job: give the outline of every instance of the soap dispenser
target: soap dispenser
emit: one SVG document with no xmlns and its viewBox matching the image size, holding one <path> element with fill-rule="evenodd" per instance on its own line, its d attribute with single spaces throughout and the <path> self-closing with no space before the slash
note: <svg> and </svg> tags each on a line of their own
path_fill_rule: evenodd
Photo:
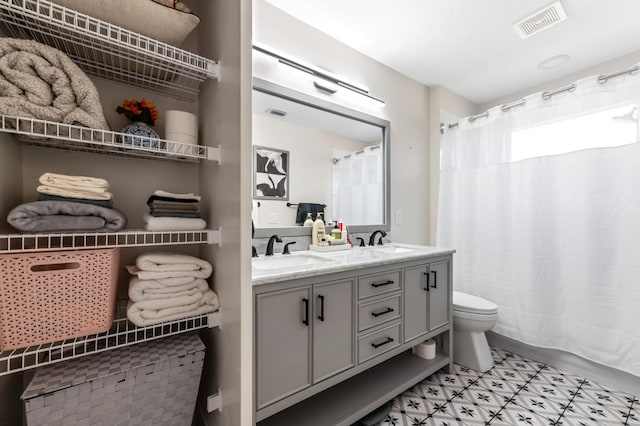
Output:
<svg viewBox="0 0 640 426">
<path fill-rule="evenodd" d="M 304 222 L 303 226 L 306 227 L 313 227 L 314 223 L 310 211 L 307 215 L 306 219 Z"/>
<path fill-rule="evenodd" d="M 322 219 L 322 213 L 317 213 L 316 219 L 313 224 L 312 237 L 312 245 L 320 246 L 326 244 L 324 240 L 325 234 L 325 227 L 324 223 Z"/>
</svg>

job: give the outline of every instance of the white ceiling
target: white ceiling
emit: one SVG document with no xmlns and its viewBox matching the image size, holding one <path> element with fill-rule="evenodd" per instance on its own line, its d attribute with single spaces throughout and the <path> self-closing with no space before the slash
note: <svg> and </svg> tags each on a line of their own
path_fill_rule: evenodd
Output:
<svg viewBox="0 0 640 426">
<path fill-rule="evenodd" d="M 640 0 L 560 0 L 569 18 L 522 41 L 511 25 L 550 4 L 553 0 L 277 0 L 267 0 L 271 4 L 363 53 L 428 86 L 441 85 L 478 104 L 509 95 L 543 83 L 627 54 L 640 51 Z M 560 54 L 571 55 L 568 61 L 553 69 L 540 69 L 536 66 L 544 60 Z"/>
</svg>

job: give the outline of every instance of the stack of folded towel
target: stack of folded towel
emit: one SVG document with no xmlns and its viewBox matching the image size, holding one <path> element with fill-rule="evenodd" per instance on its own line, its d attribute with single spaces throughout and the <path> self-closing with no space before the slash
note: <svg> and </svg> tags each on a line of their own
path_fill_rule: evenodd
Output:
<svg viewBox="0 0 640 426">
<path fill-rule="evenodd" d="M 87 231 L 117 231 L 124 228 L 127 222 L 126 216 L 121 212 L 113 208 L 112 195 L 109 191 L 109 183 L 103 179 L 91 177 L 45 173 L 39 177 L 40 184 L 37 188 L 38 196 L 38 201 L 22 204 L 14 208 L 9 214 L 7 220 L 15 228 L 23 232 Z"/>
<path fill-rule="evenodd" d="M 148 198 L 147 203 L 150 209 L 149 214 L 145 214 L 144 218 L 146 231 L 202 230 L 206 227 L 206 222 L 201 218 L 199 205 L 201 197 L 192 193 L 186 194 L 180 194 L 157 190 Z"/>
<path fill-rule="evenodd" d="M 192 256 L 178 254 L 156 253 L 147 253 L 139 256 L 136 260 L 136 265 L 126 267 L 133 276 L 130 281 L 128 294 L 130 299 L 127 310 L 127 318 L 137 326 L 146 326 L 216 311 L 220 305 L 216 293 L 211 290 L 205 280 L 212 274 L 213 268 L 209 262 Z"/>
</svg>

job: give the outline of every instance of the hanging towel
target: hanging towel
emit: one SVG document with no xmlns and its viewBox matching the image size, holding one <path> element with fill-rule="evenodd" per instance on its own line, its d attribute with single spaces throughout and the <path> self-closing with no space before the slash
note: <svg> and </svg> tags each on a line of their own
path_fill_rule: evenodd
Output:
<svg viewBox="0 0 640 426">
<path fill-rule="evenodd" d="M 8 223 L 19 231 L 26 232 L 84 231 L 117 231 L 126 227 L 127 219 L 123 213 L 115 209 L 110 209 L 90 204 L 60 201 L 37 201 L 19 205 L 11 210 L 7 218 Z"/>
</svg>

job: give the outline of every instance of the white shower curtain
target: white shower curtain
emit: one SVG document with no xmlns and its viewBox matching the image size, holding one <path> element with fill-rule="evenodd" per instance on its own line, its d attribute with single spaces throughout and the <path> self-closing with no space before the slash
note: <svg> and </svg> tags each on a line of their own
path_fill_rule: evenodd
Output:
<svg viewBox="0 0 640 426">
<path fill-rule="evenodd" d="M 342 157 L 333 166 L 333 218 L 340 220 L 349 225 L 379 224 L 384 222 L 383 199 L 383 181 L 384 177 L 383 168 L 382 144 L 366 147 L 361 151 L 351 153 Z"/>
<path fill-rule="evenodd" d="M 499 106 L 490 110 L 488 117 L 461 121 L 458 128 L 447 132 L 442 140 L 437 244 L 455 248 L 453 289 L 481 296 L 496 303 L 500 312 L 495 332 L 531 345 L 564 350 L 594 361 L 640 376 L 640 144 L 638 140 L 638 108 L 640 104 L 640 74 L 614 77 L 602 85 L 594 77 L 575 82 L 575 90 L 559 93 L 546 100 L 538 93 L 525 98 L 526 104 L 504 112 Z"/>
</svg>

